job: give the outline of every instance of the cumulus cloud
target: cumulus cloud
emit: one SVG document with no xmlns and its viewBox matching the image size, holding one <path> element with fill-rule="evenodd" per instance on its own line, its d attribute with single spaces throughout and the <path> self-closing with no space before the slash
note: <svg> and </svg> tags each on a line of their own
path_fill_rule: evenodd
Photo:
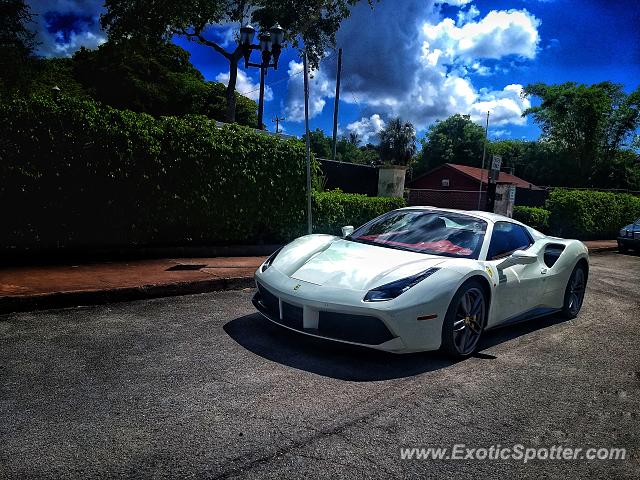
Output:
<svg viewBox="0 0 640 480">
<path fill-rule="evenodd" d="M 471 106 L 469 110 L 472 119 L 476 121 L 480 121 L 485 118 L 487 111 L 491 112 L 491 121 L 492 125 L 503 125 L 508 124 L 525 125 L 526 119 L 522 116 L 522 112 L 531 106 L 530 102 L 528 98 L 523 97 L 523 86 L 518 84 L 513 84 L 505 87 L 500 91 L 491 91 L 481 90 L 478 99 Z"/>
<path fill-rule="evenodd" d="M 89 48 L 95 48 L 106 41 L 106 34 L 100 29 L 99 17 L 103 10 L 103 1 L 99 0 L 26 0 L 35 16 L 32 26 L 36 33 L 37 39 L 40 44 L 37 50 L 38 54 L 46 57 L 57 56 L 70 56 L 82 46 Z"/>
<path fill-rule="evenodd" d="M 441 60 L 447 59 L 449 63 L 457 61 L 472 62 L 480 58 L 499 59 L 509 55 L 515 55 L 530 59 L 535 57 L 540 39 L 538 32 L 539 20 L 526 10 L 493 11 L 477 21 L 468 21 L 460 26 L 455 23 L 453 19 L 447 18 L 436 24 L 426 23 L 423 28 L 425 39 L 423 49 L 427 55 L 431 52 L 437 52 Z"/>
<path fill-rule="evenodd" d="M 405 0 L 400 10 L 394 2 L 378 2 L 373 11 L 364 3 L 355 7 L 350 18 L 344 22 L 337 35 L 338 46 L 344 46 L 341 100 L 359 105 L 363 119 L 352 123 L 352 129 L 366 129 L 375 114 L 382 120 L 398 116 L 413 123 L 420 130 L 455 113 L 469 114 L 479 122 L 492 109 L 492 124 L 523 124 L 522 112 L 530 103 L 520 95 L 523 86 L 513 85 L 491 89 L 478 89 L 473 85 L 472 76 L 488 75 L 504 66 L 498 60 L 513 56 L 527 60 L 536 56 L 539 40 L 538 30 L 539 21 L 525 10 L 492 11 L 482 18 L 473 5 L 464 9 L 457 25 L 454 20 L 443 18 L 440 3 L 421 0 Z M 316 77 L 318 83 L 311 86 L 311 116 L 318 115 L 334 93 L 335 61 L 322 62 Z M 302 80 L 299 76 L 290 79 L 286 103 L 290 120 L 302 120 Z M 491 59 L 492 69 L 483 64 L 484 59 Z"/>
<path fill-rule="evenodd" d="M 246 75 L 244 71 L 238 68 L 236 83 L 236 91 L 245 96 L 253 100 L 258 101 L 259 97 L 259 82 L 254 82 L 252 78 Z M 229 72 L 219 74 L 214 78 L 217 81 L 228 85 L 229 77 Z M 271 101 L 273 98 L 273 92 L 270 86 L 265 85 L 265 91 L 264 95 L 265 101 Z"/>
<path fill-rule="evenodd" d="M 300 121 L 304 120 L 304 85 L 303 66 L 303 62 L 290 61 L 288 71 L 289 78 L 287 96 L 285 100 L 285 114 L 288 120 L 293 121 Z M 329 81 L 325 71 L 322 69 L 310 72 L 309 105 L 309 114 L 311 118 L 321 113 L 326 103 L 326 98 L 335 96 L 335 87 L 333 83 Z"/>
<path fill-rule="evenodd" d="M 385 126 L 385 123 L 379 114 L 374 114 L 369 117 L 363 117 L 359 120 L 351 123 L 347 125 L 346 130 L 350 133 L 354 133 L 364 144 L 372 142 L 382 130 Z"/>
<path fill-rule="evenodd" d="M 441 3 L 445 3 L 448 4 L 452 6 L 463 6 L 472 2 L 474 0 L 446 0 Z"/>
<path fill-rule="evenodd" d="M 472 21 L 480 15 L 480 11 L 475 5 L 471 5 L 471 7 L 467 10 L 461 10 L 457 15 L 457 20 L 456 24 L 460 26 Z"/>
</svg>

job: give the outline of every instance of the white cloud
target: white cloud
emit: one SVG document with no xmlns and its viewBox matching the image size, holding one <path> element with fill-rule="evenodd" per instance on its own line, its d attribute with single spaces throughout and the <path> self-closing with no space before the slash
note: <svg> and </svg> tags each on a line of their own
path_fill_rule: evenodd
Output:
<svg viewBox="0 0 640 480">
<path fill-rule="evenodd" d="M 491 91 L 481 90 L 478 100 L 471 105 L 469 112 L 473 120 L 480 121 L 485 118 L 487 110 L 491 112 L 491 125 L 500 125 L 511 124 L 522 125 L 526 124 L 526 118 L 521 116 L 523 111 L 531 106 L 529 99 L 522 96 L 523 86 L 518 84 L 507 85 L 502 91 Z"/>
<path fill-rule="evenodd" d="M 293 121 L 300 121 L 304 120 L 304 85 L 303 62 L 290 61 L 288 72 L 289 78 L 287 96 L 285 102 L 285 114 L 288 120 Z M 327 97 L 333 97 L 335 94 L 335 86 L 328 78 L 323 70 L 310 71 L 309 104 L 309 116 L 312 118 L 320 114 L 325 106 Z"/>
<path fill-rule="evenodd" d="M 69 57 L 82 46 L 90 49 L 94 49 L 106 42 L 106 36 L 94 34 L 90 30 L 76 34 L 75 32 L 70 32 L 66 40 L 59 35 L 57 35 L 58 41 L 52 45 L 48 53 L 52 56 L 60 57 L 62 56 Z"/>
<path fill-rule="evenodd" d="M 473 19 L 477 18 L 480 14 L 479 10 L 474 4 L 467 10 L 461 10 L 457 16 L 457 20 L 456 24 L 460 26 L 472 21 Z"/>
<path fill-rule="evenodd" d="M 494 138 L 502 138 L 507 137 L 511 135 L 511 131 L 506 129 L 498 129 L 496 130 L 490 131 L 490 136 Z"/>
<path fill-rule="evenodd" d="M 103 2 L 92 0 L 26 0 L 34 15 L 34 21 L 30 27 L 35 31 L 39 45 L 37 49 L 38 54 L 47 57 L 70 56 L 81 47 L 95 48 L 106 41 L 106 35 L 101 29 L 99 23 L 99 17 L 103 10 Z M 63 15 L 72 15 L 76 21 L 65 31 L 61 29 L 57 30 L 51 22 L 50 14 Z"/>
<path fill-rule="evenodd" d="M 452 6 L 463 6 L 472 2 L 474 0 L 445 0 L 441 3 L 445 3 L 448 4 Z"/>
<path fill-rule="evenodd" d="M 485 17 L 477 21 L 468 21 L 460 26 L 456 25 L 452 18 L 446 18 L 437 24 L 425 23 L 423 30 L 425 38 L 423 49 L 425 55 L 436 51 L 440 52 L 438 58 L 446 63 L 453 63 L 457 61 L 468 63 L 484 58 L 491 59 L 499 59 L 509 55 L 515 55 L 530 59 L 536 56 L 540 39 L 538 32 L 540 21 L 526 10 L 516 10 L 500 11 L 492 10 Z"/>
<path fill-rule="evenodd" d="M 361 120 L 353 122 L 347 125 L 346 130 L 350 133 L 355 133 L 363 144 L 369 143 L 375 140 L 375 138 L 385 126 L 385 123 L 379 114 L 374 114 L 369 117 L 362 117 Z"/>
<path fill-rule="evenodd" d="M 404 0 L 402 10 L 393 2 L 380 2 L 371 10 L 366 3 L 355 7 L 351 17 L 344 22 L 337 36 L 338 46 L 344 46 L 341 101 L 358 105 L 362 118 L 348 126 L 366 133 L 374 114 L 382 121 L 397 116 L 414 124 L 417 130 L 425 129 L 436 120 L 442 120 L 455 113 L 470 114 L 475 121 L 483 122 L 488 110 L 492 110 L 492 125 L 523 124 L 527 121 L 520 115 L 529 105 L 528 100 L 521 98 L 522 85 L 502 85 L 489 89 L 477 89 L 473 83 L 473 78 L 503 71 L 505 65 L 494 60 L 513 55 L 530 59 L 537 54 L 539 21 L 525 10 L 493 11 L 481 18 L 473 5 L 462 13 L 466 15 L 457 26 L 453 19 L 443 19 L 439 3 L 422 0 Z M 322 62 L 311 87 L 310 116 L 318 115 L 334 95 L 335 61 Z M 290 79 L 286 103 L 288 120 L 303 120 L 302 74 Z M 291 62 L 289 74 L 301 71 L 301 65 Z M 486 59 L 494 59 L 490 68 L 482 62 Z"/>
<path fill-rule="evenodd" d="M 253 100 L 258 101 L 259 97 L 259 83 L 254 83 L 251 77 L 248 77 L 244 71 L 238 68 L 236 83 L 236 91 L 241 94 Z M 228 86 L 229 77 L 229 73 L 219 73 L 215 78 L 215 80 Z M 273 91 L 270 86 L 265 85 L 265 91 L 264 95 L 265 101 L 271 101 L 273 98 Z"/>
</svg>

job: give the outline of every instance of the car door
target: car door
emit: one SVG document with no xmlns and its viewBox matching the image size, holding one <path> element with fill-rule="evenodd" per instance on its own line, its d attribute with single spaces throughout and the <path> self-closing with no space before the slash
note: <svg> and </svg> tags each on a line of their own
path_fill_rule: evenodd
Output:
<svg viewBox="0 0 640 480">
<path fill-rule="evenodd" d="M 524 227 L 514 223 L 505 221 L 494 223 L 491 239 L 487 255 L 487 261 L 497 275 L 497 283 L 494 295 L 493 312 L 490 316 L 489 325 L 496 324 L 506 320 L 512 319 L 538 306 L 543 290 L 541 270 L 543 266 L 540 260 L 543 256 L 540 251 L 541 244 L 537 246 L 533 239 Z M 538 255 L 538 260 L 534 263 L 526 265 L 516 265 L 503 269 L 498 269 L 498 264 L 516 250 L 526 250 Z"/>
</svg>

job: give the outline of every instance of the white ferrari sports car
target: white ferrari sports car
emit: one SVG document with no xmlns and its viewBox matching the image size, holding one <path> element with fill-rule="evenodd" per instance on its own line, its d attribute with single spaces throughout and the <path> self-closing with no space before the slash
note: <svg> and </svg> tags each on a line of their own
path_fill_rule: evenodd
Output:
<svg viewBox="0 0 640 480">
<path fill-rule="evenodd" d="M 588 249 L 580 241 L 549 237 L 515 220 L 488 212 L 451 210 L 429 207 L 408 207 L 389 212 L 356 229 L 349 226 L 343 228 L 343 237 L 321 234 L 300 237 L 274 253 L 256 271 L 257 292 L 253 300 L 255 307 L 269 320 L 284 327 L 312 336 L 398 353 L 441 349 L 454 357 L 463 358 L 474 353 L 484 330 L 508 323 L 556 313 L 568 318 L 577 317 L 583 302 L 589 269 Z"/>
</svg>

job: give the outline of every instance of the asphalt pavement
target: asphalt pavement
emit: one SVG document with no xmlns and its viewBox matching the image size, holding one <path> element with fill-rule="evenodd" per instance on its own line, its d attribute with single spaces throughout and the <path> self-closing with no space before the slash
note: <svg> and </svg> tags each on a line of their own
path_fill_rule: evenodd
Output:
<svg viewBox="0 0 640 480">
<path fill-rule="evenodd" d="M 487 333 L 478 356 L 455 364 L 435 353 L 397 356 L 307 338 L 272 325 L 253 311 L 250 289 L 0 316 L 0 478 L 274 478 L 384 478 L 393 477 L 468 478 L 595 478 L 638 478 L 640 470 L 640 363 L 639 344 L 640 256 L 605 253 L 593 255 L 587 296 L 579 318 L 567 322 L 553 316 Z M 453 447 L 456 443 L 476 448 L 522 444 L 527 447 L 623 447 L 629 451 L 627 460 L 535 460 L 526 464 L 513 460 L 400 460 L 400 447 Z"/>
</svg>

